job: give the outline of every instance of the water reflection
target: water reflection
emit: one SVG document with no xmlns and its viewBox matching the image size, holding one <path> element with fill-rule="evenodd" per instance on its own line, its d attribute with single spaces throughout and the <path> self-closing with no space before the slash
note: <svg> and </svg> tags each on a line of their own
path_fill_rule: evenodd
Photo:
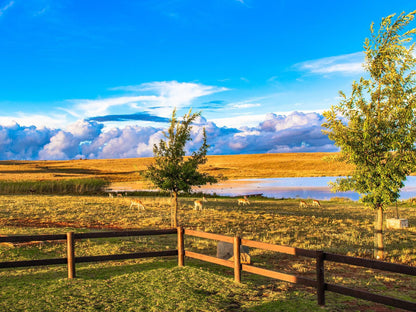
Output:
<svg viewBox="0 0 416 312">
<path fill-rule="evenodd" d="M 272 198 L 312 198 L 322 200 L 328 200 L 334 197 L 345 197 L 354 200 L 359 200 L 359 195 L 354 192 L 342 192 L 332 193 L 328 184 L 331 181 L 335 181 L 338 177 L 303 177 L 301 178 L 280 178 L 258 179 L 252 179 L 232 180 L 213 185 L 204 186 L 195 190 L 210 194 L 215 193 L 219 195 L 232 196 L 236 196 L 262 194 L 264 196 Z M 405 187 L 402 189 L 400 199 L 407 199 L 412 197 L 416 197 L 416 176 L 409 176 L 405 182 Z"/>
</svg>

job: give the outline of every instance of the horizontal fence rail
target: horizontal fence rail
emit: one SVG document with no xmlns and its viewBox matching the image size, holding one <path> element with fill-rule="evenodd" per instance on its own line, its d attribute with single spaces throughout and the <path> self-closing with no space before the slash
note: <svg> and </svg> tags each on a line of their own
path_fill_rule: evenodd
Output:
<svg viewBox="0 0 416 312">
<path fill-rule="evenodd" d="M 153 235 L 176 234 L 178 229 L 164 229 L 162 230 L 147 230 L 125 231 L 115 231 L 101 232 L 79 233 L 74 233 L 74 239 L 103 238 L 123 237 L 132 236 L 146 236 Z M 43 234 L 41 235 L 22 235 L 4 236 L 0 237 L 0 243 L 11 242 L 9 243 L 30 242 L 45 241 L 64 240 L 68 239 L 66 234 L 56 234 L 48 235 Z"/>
<path fill-rule="evenodd" d="M 398 299 L 381 295 L 376 294 L 361 290 L 355 289 L 350 288 L 338 285 L 330 284 L 325 283 L 326 290 L 337 293 L 369 301 L 383 304 L 392 306 L 398 308 L 405 309 L 411 311 L 416 311 L 416 303 Z"/>
<path fill-rule="evenodd" d="M 161 230 L 148 230 L 126 231 L 119 231 L 101 232 L 79 233 L 74 233 L 74 238 L 77 239 L 100 238 L 112 238 L 116 237 L 137 236 L 145 236 L 158 235 L 173 234 L 177 234 L 177 229 L 165 229 Z"/>
<path fill-rule="evenodd" d="M 13 268 L 24 267 L 39 266 L 43 266 L 61 264 L 66 264 L 68 259 L 64 258 L 53 258 L 55 259 L 50 259 L 30 260 L 16 261 L 0 262 L 0 268 Z"/>
<path fill-rule="evenodd" d="M 359 258 L 348 256 L 333 254 L 329 253 L 325 253 L 325 260 L 340 263 L 347 264 L 385 271 L 410 275 L 416 276 L 416 267 L 414 267 L 398 264 L 368 259 Z"/>
<path fill-rule="evenodd" d="M 226 242 L 230 243 L 234 243 L 234 238 L 232 237 L 227 236 L 223 235 L 210 233 L 199 231 L 185 229 L 184 231 L 185 235 L 188 235 L 197 237 L 211 239 Z"/>
<path fill-rule="evenodd" d="M 305 285 L 306 286 L 316 287 L 317 286 L 317 282 L 315 280 L 311 279 L 284 273 L 274 271 L 257 267 L 250 265 L 242 264 L 242 271 L 243 271 L 276 279 L 292 283 Z"/>
<path fill-rule="evenodd" d="M 6 242 L 15 243 L 30 242 L 45 241 L 64 240 L 68 239 L 67 238 L 66 234 L 56 234 L 52 235 L 26 235 L 4 236 L 0 237 L 0 243 L 8 243 Z"/>
<path fill-rule="evenodd" d="M 303 256 L 307 257 L 316 258 L 317 254 L 317 252 L 316 251 L 297 248 L 286 246 L 275 245 L 267 243 L 259 242 L 250 240 L 242 239 L 241 240 L 241 244 L 248 247 L 257 248 L 265 250 L 278 252 L 290 255 L 299 256 Z"/>
<path fill-rule="evenodd" d="M 178 254 L 177 250 L 168 250 L 164 251 L 142 252 L 135 253 L 119 254 L 111 255 L 91 256 L 75 257 L 75 263 L 100 262 L 118 260 L 123 260 L 134 259 L 154 257 L 173 256 L 177 256 Z"/>
<path fill-rule="evenodd" d="M 234 264 L 233 261 L 231 261 L 214 257 L 193 252 L 189 251 L 185 251 L 185 256 L 196 259 L 212 263 L 217 264 L 228 267 L 233 268 L 234 268 Z"/>
</svg>

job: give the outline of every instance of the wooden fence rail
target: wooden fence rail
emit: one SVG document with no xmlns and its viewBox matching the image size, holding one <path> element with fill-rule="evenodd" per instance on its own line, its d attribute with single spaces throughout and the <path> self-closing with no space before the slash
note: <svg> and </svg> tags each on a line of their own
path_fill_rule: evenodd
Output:
<svg viewBox="0 0 416 312">
<path fill-rule="evenodd" d="M 317 300 L 319 305 L 325 305 L 325 291 L 329 291 L 395 307 L 412 311 L 416 311 L 416 302 L 412 302 L 376 294 L 361 290 L 328 283 L 325 282 L 325 261 L 328 261 L 352 265 L 385 271 L 416 276 L 416 267 L 390 263 L 376 260 L 372 260 L 328 253 L 321 251 L 316 251 L 276 245 L 221 235 L 208 233 L 185 229 L 183 234 L 191 236 L 222 241 L 234 244 L 234 261 L 225 260 L 189 251 L 184 251 L 184 255 L 188 257 L 222 265 L 227 267 L 234 268 L 235 281 L 240 283 L 241 277 L 241 271 L 247 272 L 272 278 L 292 283 L 313 287 L 317 289 Z M 274 271 L 253 266 L 254 265 L 241 264 L 237 260 L 241 245 L 249 247 L 282 253 L 290 255 L 307 257 L 316 259 L 316 279 L 312 279 Z"/>
<path fill-rule="evenodd" d="M 185 266 L 185 257 L 202 260 L 234 269 L 234 278 L 236 282 L 241 282 L 241 271 L 264 276 L 292 283 L 313 287 L 317 289 L 317 300 L 319 305 L 325 305 L 325 291 L 329 291 L 387 305 L 412 311 L 416 311 L 416 303 L 376 294 L 361 290 L 333 284 L 325 283 L 325 261 L 335 262 L 391 272 L 416 276 L 416 267 L 409 266 L 334 254 L 330 253 L 276 245 L 233 237 L 185 229 L 180 227 L 176 229 L 131 231 L 93 232 L 89 233 L 73 233 L 50 235 L 34 235 L 20 236 L 22 235 L 0 237 L 0 243 L 9 242 L 58 241 L 67 241 L 67 258 L 33 260 L 0 262 L 0 268 L 8 268 L 64 264 L 68 265 L 68 278 L 75 278 L 75 263 L 120 260 L 150 257 L 178 256 L 178 266 Z M 166 234 L 177 234 L 177 250 L 170 250 L 109 255 L 75 257 L 75 239 L 120 237 L 133 236 L 163 235 Z M 290 255 L 307 257 L 316 259 L 316 279 L 308 278 L 274 271 L 246 264 L 240 264 L 240 249 L 242 245 L 249 247 L 272 251 Z M 227 242 L 233 244 L 234 260 L 230 261 L 186 250 L 184 240 L 186 235 L 190 236 Z"/>
</svg>

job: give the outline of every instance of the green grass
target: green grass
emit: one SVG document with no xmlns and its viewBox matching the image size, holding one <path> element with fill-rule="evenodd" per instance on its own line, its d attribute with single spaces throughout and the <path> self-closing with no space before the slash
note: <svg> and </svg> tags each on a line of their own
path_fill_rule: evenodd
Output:
<svg viewBox="0 0 416 312">
<path fill-rule="evenodd" d="M 258 287 L 251 283 L 235 284 L 231 278 L 192 265 L 180 268 L 176 266 L 176 262 L 171 260 L 146 263 L 125 263 L 121 266 L 97 265 L 81 266 L 77 271 L 77 278 L 73 280 L 64 279 L 65 271 L 61 268 L 36 269 L 24 270 L 10 274 L 6 272 L 0 272 L 1 281 L 0 306 L 1 311 L 143 311 L 317 311 L 321 310 L 314 301 L 313 295 L 306 293 L 287 293 L 284 286 L 281 290 L 273 291 Z"/>
</svg>

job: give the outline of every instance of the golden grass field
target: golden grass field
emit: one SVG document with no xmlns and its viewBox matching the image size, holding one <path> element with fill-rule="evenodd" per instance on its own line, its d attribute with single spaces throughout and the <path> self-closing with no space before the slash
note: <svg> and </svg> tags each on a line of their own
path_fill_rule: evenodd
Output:
<svg viewBox="0 0 416 312">
<path fill-rule="evenodd" d="M 287 153 L 283 154 L 230 155 L 224 156 L 209 156 L 206 164 L 201 167 L 201 171 L 217 176 L 221 175 L 230 179 L 255 178 L 299 177 L 328 176 L 337 176 L 346 175 L 351 171 L 352 167 L 346 164 L 329 160 L 335 153 Z M 138 172 L 146 169 L 148 165 L 152 163 L 152 158 L 134 158 L 130 159 L 77 160 L 63 161 L 0 161 L 0 180 L 11 181 L 31 180 L 32 181 L 81 178 L 101 178 L 116 184 L 130 182 L 135 182 L 135 188 L 149 187 Z"/>
<path fill-rule="evenodd" d="M 322 207 L 299 207 L 299 199 L 284 199 L 250 198 L 250 206 L 239 207 L 236 198 L 217 197 L 207 196 L 203 211 L 195 211 L 193 203 L 196 197 L 179 197 L 179 224 L 186 228 L 231 236 L 238 235 L 244 238 L 275 244 L 367 258 L 372 258 L 373 248 L 373 230 L 374 211 L 365 207 L 360 203 L 339 198 L 321 202 Z M 0 195 L 0 235 L 64 233 L 70 231 L 78 232 L 117 229 L 153 229 L 170 228 L 171 198 L 160 196 L 130 196 L 111 198 L 103 194 L 93 196 L 22 194 L 12 195 Z M 116 185 L 134 184 L 136 188 L 148 187 L 139 174 L 152 162 L 152 158 L 131 159 L 81 160 L 61 161 L 0 161 L 1 181 L 31 181 L 94 178 L 105 179 Z M 342 163 L 327 161 L 336 154 L 326 153 L 274 154 L 223 156 L 209 156 L 208 161 L 201 169 L 214 175 L 222 175 L 228 179 L 347 175 L 353 168 Z M 39 312 L 51 309 L 50 304 L 56 301 L 56 293 L 61 293 L 74 306 L 78 305 L 79 290 L 68 290 L 69 283 L 56 277 L 60 268 L 51 267 L 45 274 L 42 268 L 0 270 L 2 293 L 0 297 L 0 310 L 14 311 L 26 301 L 40 306 Z M 414 277 L 380 272 L 351 266 L 327 263 L 326 280 L 348 287 L 354 287 L 410 301 L 416 299 L 416 285 Z M 253 275 L 244 275 L 244 282 L 251 287 L 254 294 L 250 300 L 245 297 L 239 301 L 241 305 L 249 307 L 246 311 L 265 311 L 264 309 L 252 310 L 256 302 L 269 302 L 271 307 L 285 303 L 273 298 L 285 297 L 290 306 L 299 301 L 299 297 L 306 298 L 297 311 L 322 311 L 315 303 L 315 291 L 281 282 L 262 279 Z M 401 230 L 385 229 L 386 262 L 416 266 L 416 208 L 411 201 L 399 201 L 400 216 L 408 219 L 409 227 Z M 175 248 L 176 238 L 137 237 L 133 238 L 77 241 L 77 256 L 99 255 Z M 315 260 L 273 253 L 259 250 L 251 250 L 251 257 L 256 266 L 306 277 L 315 277 Z M 42 244 L 14 245 L 0 244 L 0 261 L 13 261 L 61 257 L 65 257 L 65 243 L 46 242 Z M 376 307 L 378 311 L 389 311 L 386 307 L 336 294 L 328 294 L 328 311 L 345 311 L 345 307 L 358 311 L 364 311 Z M 80 274 L 76 286 L 81 284 L 82 302 L 102 302 L 101 293 L 107 289 L 100 284 L 103 279 Z M 217 242 L 189 237 L 185 240 L 187 250 L 215 256 Z M 155 300 L 166 300 L 166 307 L 152 311 L 173 311 L 172 304 L 178 294 L 156 294 Z M 79 267 L 89 272 L 98 266 L 101 270 L 126 265 L 134 262 L 112 262 L 108 264 L 93 264 Z M 42 304 L 38 289 L 32 280 L 36 275 L 38 285 L 47 285 L 51 290 L 44 295 L 46 302 Z M 142 210 L 131 206 L 131 200 L 136 198 L 142 201 L 146 209 Z M 133 263 L 139 265 L 157 263 L 158 260 L 142 259 Z M 134 293 L 122 300 L 134 304 L 138 295 Z M 394 217 L 395 207 L 386 207 L 386 217 Z M 210 267 L 205 263 L 189 261 L 190 265 L 202 268 Z M 215 266 L 215 275 L 220 271 L 227 277 L 230 273 L 224 269 Z M 125 274 L 123 279 L 137 283 L 133 278 L 134 274 Z M 213 297 L 208 295 L 200 300 L 206 304 Z M 26 276 L 30 280 L 29 285 L 19 281 Z M 153 290 L 148 287 L 145 292 L 147 297 Z M 171 283 L 180 285 L 181 277 Z M 266 311 L 284 311 L 288 309 L 270 309 Z M 211 311 L 227 311 L 221 308 L 215 308 Z M 91 288 L 100 296 L 91 295 Z M 107 277 L 104 281 L 115 285 Z M 196 307 L 194 311 L 208 311 Z M 119 293 L 127 292 L 122 288 Z"/>
</svg>

